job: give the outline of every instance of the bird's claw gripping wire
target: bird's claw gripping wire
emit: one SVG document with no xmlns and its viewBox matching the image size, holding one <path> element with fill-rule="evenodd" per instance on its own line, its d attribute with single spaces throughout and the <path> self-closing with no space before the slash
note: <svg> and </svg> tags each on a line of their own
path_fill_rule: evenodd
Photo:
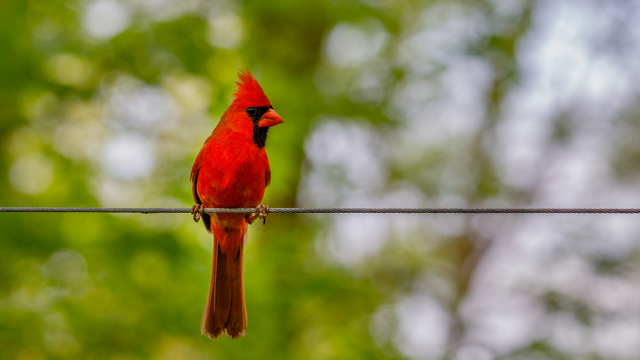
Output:
<svg viewBox="0 0 640 360">
<path fill-rule="evenodd" d="M 201 217 L 205 212 L 204 213 L 205 208 L 203 204 L 197 204 L 192 207 L 191 213 L 193 216 L 193 218 L 196 223 L 199 222 L 199 221 Z"/>
<path fill-rule="evenodd" d="M 259 218 L 263 220 L 263 225 L 266 224 L 267 214 L 268 216 L 269 209 L 268 205 L 266 205 L 262 204 L 258 206 L 256 210 L 258 211 L 257 216 L 258 214 Z"/>
<path fill-rule="evenodd" d="M 260 204 L 256 209 L 256 213 L 252 216 L 247 218 L 247 220 L 246 220 L 248 224 L 252 224 L 257 218 L 259 218 L 263 220 L 263 226 L 266 222 L 266 219 L 269 212 L 269 208 L 268 205 Z"/>
</svg>

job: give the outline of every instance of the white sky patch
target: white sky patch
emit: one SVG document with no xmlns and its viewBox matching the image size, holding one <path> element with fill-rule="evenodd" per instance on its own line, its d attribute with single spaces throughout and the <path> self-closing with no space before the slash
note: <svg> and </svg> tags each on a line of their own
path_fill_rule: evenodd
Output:
<svg viewBox="0 0 640 360">
<path fill-rule="evenodd" d="M 593 350 L 593 343 L 591 342 L 589 330 L 572 314 L 568 312 L 559 312 L 549 319 L 550 332 L 547 334 L 549 338 L 550 343 L 563 351 L 569 352 L 573 354 L 587 354 Z"/>
<path fill-rule="evenodd" d="M 455 360 L 493 360 L 494 358 L 492 353 L 485 347 L 478 344 L 462 344 L 456 353 L 454 357 Z"/>
<path fill-rule="evenodd" d="M 327 59 L 333 64 L 340 67 L 359 66 L 376 57 L 384 48 L 387 42 L 389 35 L 384 27 L 377 19 L 369 18 L 357 23 L 352 23 L 344 22 L 340 23 L 334 27 L 326 38 L 324 48 L 324 52 Z"/>
<path fill-rule="evenodd" d="M 638 359 L 638 349 L 640 345 L 640 325 L 636 318 L 616 319 L 615 318 L 596 324 L 592 337 L 595 347 L 599 353 L 606 357 L 627 360 Z"/>
<path fill-rule="evenodd" d="M 117 135 L 108 141 L 105 145 L 102 157 L 102 165 L 109 175 L 122 180 L 133 180 L 148 177 L 154 171 L 156 164 L 156 154 L 155 143 L 151 140 L 143 136 L 125 133 Z"/>
<path fill-rule="evenodd" d="M 471 58 L 460 58 L 448 65 L 440 78 L 440 84 L 434 87 L 434 80 L 417 77 L 412 77 L 398 85 L 392 99 L 392 105 L 406 122 L 406 128 L 401 129 L 403 141 L 399 145 L 403 150 L 397 154 L 407 154 L 428 146 L 433 146 L 447 141 L 453 137 L 476 132 L 483 119 L 485 111 L 485 99 L 483 95 L 492 77 L 491 69 L 482 60 Z"/>
<path fill-rule="evenodd" d="M 599 219 L 596 237 L 609 240 L 605 242 L 599 242 L 600 246 L 599 252 L 615 258 L 622 258 L 631 253 L 637 245 L 637 234 L 640 234 L 640 223 L 637 218 L 631 217 L 610 215 Z M 620 201 L 608 201 L 604 198 L 605 203 L 618 204 L 622 207 L 632 207 L 636 205 L 627 205 Z M 636 204 L 640 203 L 640 199 L 636 196 L 629 196 Z"/>
<path fill-rule="evenodd" d="M 588 295 L 587 300 L 593 307 L 606 313 L 621 312 L 636 313 L 640 313 L 640 302 L 636 301 L 640 298 L 640 279 L 638 279 L 634 282 L 619 277 L 607 276 L 600 276 L 590 283 L 592 284 L 587 291 Z"/>
<path fill-rule="evenodd" d="M 390 232 L 390 225 L 388 220 L 383 217 L 371 214 L 362 215 L 360 214 L 344 214 L 334 217 L 328 234 L 325 239 L 329 253 L 333 259 L 337 260 L 340 264 L 354 264 L 371 255 L 377 254 L 388 237 Z"/>
<path fill-rule="evenodd" d="M 468 10 L 463 6 L 453 3 L 441 3 L 429 7 L 420 14 L 415 26 L 409 28 L 404 32 L 402 41 L 399 45 L 397 55 L 397 61 L 411 72 L 420 73 L 427 73 L 432 71 L 437 64 L 447 64 L 456 58 L 465 57 L 463 53 L 469 42 L 486 32 L 487 27 L 482 16 L 477 15 L 475 10 Z"/>
<path fill-rule="evenodd" d="M 414 359 L 435 359 L 439 358 L 443 355 L 448 337 L 449 327 L 451 326 L 449 316 L 433 298 L 424 294 L 418 294 L 407 298 L 399 302 L 396 308 L 398 320 L 398 332 L 395 337 L 394 342 L 396 346 L 404 355 Z"/>
<path fill-rule="evenodd" d="M 383 160 L 384 156 L 379 135 L 364 121 L 345 119 L 343 121 L 326 120 L 319 125 L 307 139 L 305 143 L 305 153 L 309 162 L 308 169 L 303 176 L 298 196 L 299 202 L 305 206 L 370 206 L 384 200 L 375 195 L 380 190 L 386 176 Z M 327 236 L 319 239 L 319 249 L 340 264 L 352 264 L 377 253 L 390 235 L 391 224 L 388 218 L 371 215 L 358 216 L 348 215 L 333 216 Z"/>
<path fill-rule="evenodd" d="M 119 128 L 132 128 L 155 132 L 172 129 L 177 124 L 180 114 L 180 109 L 171 96 L 161 89 L 153 86 L 146 86 L 128 85 L 121 87 L 115 86 L 108 102 L 109 106 L 106 110 L 106 115 L 112 119 L 112 124 Z"/>
<path fill-rule="evenodd" d="M 386 177 L 380 139 L 366 122 L 326 120 L 319 125 L 307 139 L 305 143 L 305 153 L 310 164 L 310 169 L 303 177 L 299 198 L 301 203 L 315 204 L 319 206 L 337 206 L 346 202 L 356 196 L 374 191 L 382 186 Z"/>
<path fill-rule="evenodd" d="M 107 40 L 119 34 L 127 28 L 131 22 L 131 14 L 129 9 L 119 1 L 113 0 L 97 0 L 88 4 L 85 8 L 82 21 L 82 24 L 88 35 L 96 39 Z"/>
<path fill-rule="evenodd" d="M 369 103 L 377 105 L 381 103 L 384 99 L 386 94 L 386 88 L 390 85 L 391 81 L 386 67 L 382 66 L 371 66 L 362 68 L 362 72 L 352 83 L 349 88 L 349 99 L 355 103 Z"/>
<path fill-rule="evenodd" d="M 526 0 L 491 0 L 491 2 L 497 11 L 501 14 L 506 16 L 513 15 L 517 15 L 521 13 L 524 7 Z"/>
<path fill-rule="evenodd" d="M 118 180 L 112 177 L 106 177 L 99 179 L 93 184 L 94 190 L 102 206 L 109 207 L 142 207 L 144 196 L 145 195 L 142 187 L 135 183 L 130 181 L 124 181 Z"/>
<path fill-rule="evenodd" d="M 533 20 L 545 26 L 539 26 L 525 39 L 519 55 L 519 61 L 523 64 L 525 84 L 531 84 L 539 89 L 538 95 L 546 97 L 547 106 L 556 106 L 564 104 L 568 101 L 582 100 L 587 104 L 594 102 L 600 103 L 592 110 L 601 109 L 603 105 L 613 103 L 619 106 L 630 99 L 633 80 L 624 68 L 605 51 L 599 52 L 593 43 L 596 37 L 608 32 L 618 25 L 616 19 L 602 15 L 599 5 L 577 5 L 567 1 L 559 1 L 542 7 Z M 602 115 L 612 111 L 598 111 Z"/>
<path fill-rule="evenodd" d="M 467 319 L 466 323 L 470 325 L 466 335 L 470 341 L 483 343 L 497 354 L 506 354 L 530 343 L 537 335 L 538 324 L 543 319 L 544 311 L 534 300 L 524 296 L 519 296 L 515 292 L 502 297 L 490 295 L 488 300 L 495 305 L 482 308 L 475 308 L 471 319 Z"/>
</svg>

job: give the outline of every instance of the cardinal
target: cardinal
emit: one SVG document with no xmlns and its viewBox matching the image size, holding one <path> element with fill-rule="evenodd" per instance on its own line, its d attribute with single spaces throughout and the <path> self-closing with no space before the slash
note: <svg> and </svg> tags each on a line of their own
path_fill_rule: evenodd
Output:
<svg viewBox="0 0 640 360">
<path fill-rule="evenodd" d="M 269 128 L 284 122 L 275 111 L 260 85 L 249 71 L 240 71 L 236 90 L 230 105 L 211 134 L 205 142 L 194 163 L 190 177 L 195 205 L 191 210 L 196 222 L 201 218 L 208 232 L 213 235 L 213 264 L 208 296 L 203 315 L 201 327 L 202 335 L 215 338 L 224 333 L 233 339 L 244 335 L 247 325 L 247 316 L 245 300 L 243 274 L 243 250 L 246 244 L 248 226 L 259 218 L 265 220 L 269 208 L 261 204 L 266 187 L 270 184 L 271 174 L 265 147 Z M 204 208 L 256 208 L 255 213 L 205 213 Z"/>
</svg>

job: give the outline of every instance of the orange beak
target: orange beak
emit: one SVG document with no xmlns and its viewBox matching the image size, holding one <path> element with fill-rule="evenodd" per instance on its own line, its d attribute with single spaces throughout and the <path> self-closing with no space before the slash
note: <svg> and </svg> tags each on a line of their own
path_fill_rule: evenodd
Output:
<svg viewBox="0 0 640 360">
<path fill-rule="evenodd" d="M 283 123 L 282 119 L 273 109 L 269 109 L 260 119 L 257 124 L 261 127 L 269 127 L 277 125 Z"/>
</svg>

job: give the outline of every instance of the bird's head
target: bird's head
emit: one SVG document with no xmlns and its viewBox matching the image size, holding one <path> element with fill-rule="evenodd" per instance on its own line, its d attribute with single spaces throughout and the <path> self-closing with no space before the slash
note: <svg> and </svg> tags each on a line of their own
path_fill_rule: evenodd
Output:
<svg viewBox="0 0 640 360">
<path fill-rule="evenodd" d="M 235 93 L 234 91 L 232 106 L 237 112 L 241 112 L 245 115 L 247 120 L 251 121 L 253 125 L 253 135 L 255 144 L 261 148 L 265 146 L 267 134 L 269 127 L 277 125 L 283 122 L 282 118 L 274 111 L 272 105 L 259 84 L 248 70 L 238 72 L 239 79 Z"/>
<path fill-rule="evenodd" d="M 279 115 L 274 111 L 272 105 L 259 84 L 255 79 L 250 72 L 245 70 L 239 72 L 239 80 L 237 83 L 237 88 L 234 94 L 233 106 L 245 112 L 252 121 L 257 123 L 258 127 L 270 127 L 284 122 Z"/>
</svg>

